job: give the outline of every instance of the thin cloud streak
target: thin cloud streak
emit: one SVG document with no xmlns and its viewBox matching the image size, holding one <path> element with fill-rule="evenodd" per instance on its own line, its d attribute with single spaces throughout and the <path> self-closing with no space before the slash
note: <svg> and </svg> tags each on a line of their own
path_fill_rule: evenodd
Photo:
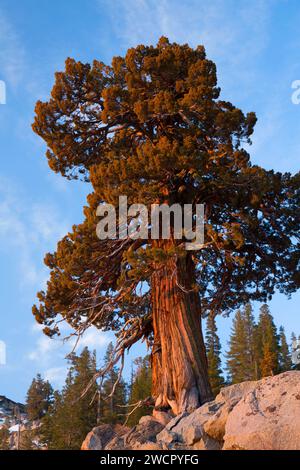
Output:
<svg viewBox="0 0 300 470">
<path fill-rule="evenodd" d="M 8 86 L 14 88 L 21 83 L 24 78 L 26 65 L 25 58 L 25 50 L 12 23 L 10 21 L 5 15 L 3 11 L 0 10 L 0 69 L 4 75 L 0 78 L 7 81 Z"/>
<path fill-rule="evenodd" d="M 19 287 L 22 290 L 29 288 L 37 289 L 43 287 L 45 280 L 48 276 L 46 268 L 43 265 L 41 259 L 35 261 L 36 253 L 41 253 L 54 247 L 56 243 L 66 232 L 70 225 L 59 213 L 58 209 L 54 206 L 44 203 L 40 203 L 32 202 L 26 198 L 20 189 L 15 188 L 11 180 L 2 178 L 0 180 L 0 237 L 2 250 L 6 253 L 11 249 L 11 265 L 15 267 L 19 272 Z"/>
</svg>

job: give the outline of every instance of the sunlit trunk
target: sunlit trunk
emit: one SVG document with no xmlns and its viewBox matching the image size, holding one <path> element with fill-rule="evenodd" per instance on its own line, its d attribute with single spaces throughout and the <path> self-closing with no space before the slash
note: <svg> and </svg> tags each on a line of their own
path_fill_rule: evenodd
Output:
<svg viewBox="0 0 300 470">
<path fill-rule="evenodd" d="M 153 274 L 151 286 L 152 292 L 154 343 L 152 357 L 153 379 L 153 395 L 156 409 L 171 409 L 176 414 L 185 411 L 190 411 L 213 398 L 208 377 L 208 371 L 206 354 L 201 325 L 201 307 L 199 295 L 194 289 L 194 265 L 188 252 L 186 256 L 176 261 L 172 258 Z"/>
</svg>

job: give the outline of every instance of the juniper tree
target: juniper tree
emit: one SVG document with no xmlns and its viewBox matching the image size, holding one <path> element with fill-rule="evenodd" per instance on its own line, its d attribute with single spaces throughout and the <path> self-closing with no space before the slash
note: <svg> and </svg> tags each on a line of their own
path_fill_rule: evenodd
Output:
<svg viewBox="0 0 300 470">
<path fill-rule="evenodd" d="M 214 315 L 210 314 L 207 319 L 206 328 L 206 347 L 208 363 L 208 373 L 213 395 L 215 396 L 219 393 L 220 389 L 224 384 L 224 379 L 222 375 L 221 360 L 221 344 L 217 332 L 217 328 L 215 319 Z"/>
<path fill-rule="evenodd" d="M 176 413 L 195 408 L 212 397 L 200 319 L 209 313 L 229 312 L 250 300 L 268 301 L 276 289 L 290 295 L 299 285 L 297 266 L 299 250 L 299 174 L 279 173 L 252 164 L 244 144 L 249 144 L 256 120 L 254 112 L 246 114 L 229 102 L 220 98 L 215 64 L 207 58 L 203 45 L 195 48 L 170 42 L 162 37 L 156 46 L 141 45 L 129 49 L 124 57 L 114 57 L 110 66 L 96 60 L 91 64 L 67 59 L 64 72 L 57 72 L 50 100 L 36 104 L 33 129 L 47 143 L 47 156 L 50 168 L 68 179 L 81 179 L 92 185 L 84 212 L 85 219 L 60 241 L 55 253 L 46 255 L 45 262 L 51 271 L 47 289 L 39 293 L 39 305 L 32 308 L 36 319 L 45 326 L 45 333 L 51 336 L 59 333 L 59 319 L 65 319 L 79 336 L 91 325 L 103 330 L 113 330 L 117 336 L 114 361 L 121 359 L 126 349 L 140 339 L 146 339 L 152 350 L 152 392 L 157 408 L 171 408 Z M 147 237 L 134 239 L 130 237 L 102 240 L 96 237 L 97 208 L 100 203 L 118 205 L 119 195 L 127 195 L 129 204 L 141 202 L 149 208 L 153 204 L 205 204 L 205 240 L 194 252 L 185 250 L 183 240 L 175 239 L 173 227 L 169 239 Z"/>
</svg>

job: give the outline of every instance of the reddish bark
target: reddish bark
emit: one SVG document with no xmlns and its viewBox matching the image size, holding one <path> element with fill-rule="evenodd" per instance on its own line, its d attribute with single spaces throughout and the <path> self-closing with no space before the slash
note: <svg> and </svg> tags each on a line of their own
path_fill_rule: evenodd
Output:
<svg viewBox="0 0 300 470">
<path fill-rule="evenodd" d="M 171 408 L 174 413 L 178 414 L 184 411 L 190 411 L 213 398 L 209 382 L 206 353 L 201 326 L 201 306 L 198 292 L 194 288 L 194 265 L 188 252 L 184 258 L 176 261 L 173 259 L 166 263 L 152 275 L 152 293 L 153 315 L 154 343 L 152 357 L 153 379 L 153 396 L 155 400 L 155 405 L 157 409 Z"/>
</svg>

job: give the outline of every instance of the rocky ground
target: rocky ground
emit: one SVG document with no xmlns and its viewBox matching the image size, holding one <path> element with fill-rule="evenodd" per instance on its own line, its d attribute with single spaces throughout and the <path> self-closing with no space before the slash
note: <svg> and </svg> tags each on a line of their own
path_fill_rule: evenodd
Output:
<svg viewBox="0 0 300 470">
<path fill-rule="evenodd" d="M 82 450 L 110 450 L 114 449 L 153 450 L 193 449 L 202 450 L 300 450 L 300 371 L 290 371 L 272 377 L 268 377 L 258 381 L 245 382 L 223 388 L 214 401 L 205 404 L 190 414 L 184 413 L 174 418 L 164 412 L 154 411 L 152 415 L 142 417 L 138 425 L 130 429 L 124 426 L 104 424 L 94 428 L 87 436 L 82 445 Z"/>
</svg>

